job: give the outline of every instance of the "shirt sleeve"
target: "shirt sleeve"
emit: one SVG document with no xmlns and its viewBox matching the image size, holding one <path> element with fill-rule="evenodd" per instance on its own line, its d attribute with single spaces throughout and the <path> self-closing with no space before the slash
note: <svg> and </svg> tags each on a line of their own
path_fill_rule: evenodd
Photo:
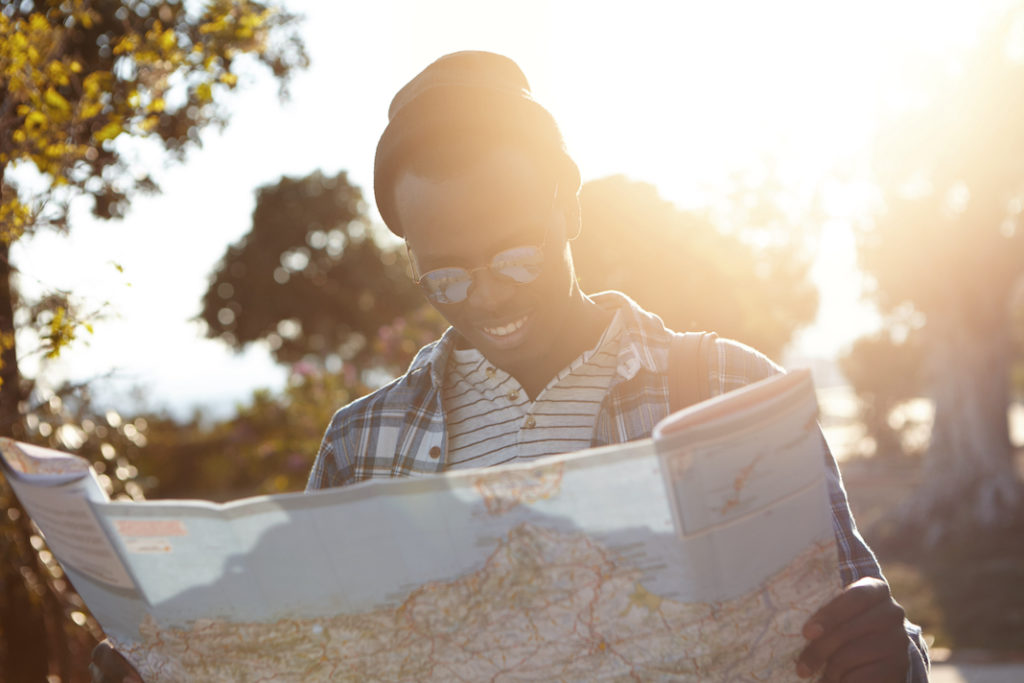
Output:
<svg viewBox="0 0 1024 683">
<path fill-rule="evenodd" d="M 326 488 L 343 486 L 352 482 L 352 467 L 348 465 L 344 443 L 341 436 L 344 431 L 342 427 L 346 422 L 346 413 L 343 408 L 334 415 L 324 434 L 315 460 L 310 472 L 305 491 L 309 492 Z"/>
<path fill-rule="evenodd" d="M 325 434 L 307 481 L 306 488 L 306 492 L 310 492 L 330 487 L 335 460 L 333 446 Z"/>
</svg>

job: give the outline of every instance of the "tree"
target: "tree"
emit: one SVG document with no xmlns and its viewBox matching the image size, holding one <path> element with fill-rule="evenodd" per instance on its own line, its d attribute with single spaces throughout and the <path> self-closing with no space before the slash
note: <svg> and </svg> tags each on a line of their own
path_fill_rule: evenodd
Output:
<svg viewBox="0 0 1024 683">
<path fill-rule="evenodd" d="M 907 79 L 905 101 L 918 103 L 895 116 L 879 135 L 874 164 L 884 196 L 884 207 L 859 236 L 859 260 L 876 284 L 870 296 L 884 313 L 909 312 L 923 321 L 920 336 L 926 393 L 935 403 L 934 427 L 924 463 L 924 480 L 902 513 L 903 522 L 933 541 L 952 530 L 996 526 L 1019 513 L 1022 496 L 1008 433 L 1007 414 L 1012 353 L 1010 311 L 1012 288 L 1024 272 L 1024 226 L 1020 225 L 1024 199 L 1024 56 L 1013 30 L 1024 19 L 1021 7 L 994 24 L 955 68 L 946 62 L 928 64 Z"/>
<path fill-rule="evenodd" d="M 585 291 L 594 292 L 603 289 L 620 289 L 646 308 L 662 317 L 669 327 L 679 330 L 707 329 L 745 342 L 776 358 L 797 327 L 812 321 L 817 309 L 817 291 L 808 278 L 809 260 L 790 245 L 756 248 L 738 237 L 718 230 L 711 220 L 699 214 L 684 212 L 660 197 L 652 185 L 615 176 L 586 183 L 581 192 L 583 233 L 572 246 L 579 279 Z"/>
<path fill-rule="evenodd" d="M 283 178 L 276 184 L 258 189 L 251 230 L 223 256 L 203 298 L 201 318 L 206 324 L 207 334 L 239 349 L 256 340 L 267 340 L 278 362 L 294 363 L 304 358 L 365 361 L 372 353 L 368 341 L 376 337 L 379 329 L 425 305 L 423 297 L 408 275 L 405 252 L 397 246 L 382 247 L 374 240 L 360 189 L 349 182 L 344 171 L 330 177 L 317 172 L 301 179 Z"/>
<path fill-rule="evenodd" d="M 875 442 L 875 455 L 883 457 L 893 457 L 906 453 L 902 434 L 914 425 L 906 423 L 893 425 L 890 421 L 893 411 L 902 404 L 920 396 L 923 389 L 920 346 L 916 334 L 907 334 L 896 340 L 888 329 L 880 333 L 859 338 L 840 360 L 841 370 L 860 400 L 860 419 Z"/>
<path fill-rule="evenodd" d="M 0 15 L 0 326 L 0 380 L 0 433 L 10 434 L 18 420 L 17 404 L 21 398 L 13 319 L 16 296 L 10 279 L 15 270 L 8 257 L 12 243 L 26 234 L 45 228 L 67 231 L 69 202 L 77 196 L 91 196 L 95 216 L 105 218 L 123 217 L 133 193 L 155 191 L 158 187 L 146 168 L 135 168 L 124 153 L 128 140 L 144 140 L 180 160 L 189 148 L 198 144 L 203 127 L 226 122 L 226 111 L 216 103 L 223 91 L 236 87 L 243 56 L 266 66 L 284 87 L 293 69 L 306 65 L 306 55 L 292 28 L 295 18 L 259 2 L 215 0 L 191 8 L 179 0 L 25 0 L 5 5 Z M 41 339 L 48 352 L 56 352 L 78 333 L 79 324 L 65 295 L 42 321 Z M 41 194 L 20 189 L 13 176 L 24 168 L 32 168 L 48 182 Z"/>
<path fill-rule="evenodd" d="M 10 255 L 13 242 L 40 229 L 69 230 L 68 206 L 77 197 L 91 197 L 95 216 L 106 219 L 124 217 L 133 194 L 158 190 L 147 169 L 132 163 L 128 150 L 145 143 L 180 161 L 191 147 L 198 145 L 202 128 L 227 122 L 226 110 L 218 104 L 225 92 L 237 86 L 246 61 L 264 65 L 280 83 L 282 96 L 292 70 L 306 65 L 306 52 L 294 31 L 295 17 L 253 0 L 210 0 L 201 4 L 176 0 L 23 0 L 0 7 L 0 435 L 30 437 L 18 408 L 28 406 L 29 384 L 20 376 L 15 331 L 15 313 L 20 309 L 40 341 L 41 352 L 54 356 L 87 325 L 67 292 L 49 292 L 38 302 L 19 299 Z M 0 523 L 0 555 L 4 556 L 0 618 L 5 644 L 0 656 L 0 668 L 14 680 L 44 680 L 50 673 L 71 681 L 85 673 L 68 668 L 68 654 L 76 649 L 67 617 L 75 611 L 65 584 L 52 580 L 52 570 L 36 556 L 28 519 L 4 492 L 5 515 Z M 19 183 L 28 177 L 45 181 L 43 191 L 30 189 L 39 183 Z"/>
</svg>

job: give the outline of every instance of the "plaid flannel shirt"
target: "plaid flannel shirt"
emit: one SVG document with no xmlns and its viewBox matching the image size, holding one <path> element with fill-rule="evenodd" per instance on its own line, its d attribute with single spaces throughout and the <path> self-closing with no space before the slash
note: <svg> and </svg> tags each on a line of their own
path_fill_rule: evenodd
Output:
<svg viewBox="0 0 1024 683">
<path fill-rule="evenodd" d="M 445 370 L 457 334 L 450 327 L 440 339 L 421 349 L 404 375 L 378 390 L 338 410 L 327 429 L 307 484 L 307 490 L 341 486 L 373 478 L 429 475 L 446 470 L 447 432 L 441 397 Z M 607 292 L 590 297 L 598 304 L 609 309 L 622 309 L 625 314 L 625 338 L 619 353 L 617 374 L 598 412 L 592 446 L 601 446 L 649 437 L 655 425 L 669 413 L 668 356 L 672 334 L 657 316 L 647 312 L 619 292 Z M 829 452 L 826 460 L 827 480 L 842 583 L 847 585 L 863 577 L 884 578 L 876 559 L 856 528 L 835 460 Z M 712 395 L 724 393 L 783 371 L 762 354 L 738 342 L 719 338 L 708 360 L 709 385 Z M 918 627 L 906 621 L 911 661 L 907 681 L 927 682 L 927 650 Z"/>
</svg>

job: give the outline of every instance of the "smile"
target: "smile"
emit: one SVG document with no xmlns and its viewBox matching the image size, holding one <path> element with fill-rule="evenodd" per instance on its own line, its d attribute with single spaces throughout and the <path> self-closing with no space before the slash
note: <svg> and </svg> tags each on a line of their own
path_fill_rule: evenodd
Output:
<svg viewBox="0 0 1024 683">
<path fill-rule="evenodd" d="M 524 316 L 506 325 L 495 327 L 482 327 L 483 331 L 494 337 L 506 337 L 521 329 L 528 319 L 528 316 Z"/>
</svg>

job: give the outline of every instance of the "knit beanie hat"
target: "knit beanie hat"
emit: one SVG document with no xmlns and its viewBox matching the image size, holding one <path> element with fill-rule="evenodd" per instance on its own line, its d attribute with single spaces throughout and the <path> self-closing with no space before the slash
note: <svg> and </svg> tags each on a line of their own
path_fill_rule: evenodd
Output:
<svg viewBox="0 0 1024 683">
<path fill-rule="evenodd" d="M 489 52 L 465 51 L 443 56 L 428 66 L 397 93 L 389 107 L 389 122 L 378 143 L 374 171 L 374 191 L 379 212 L 390 230 L 400 236 L 404 235 L 394 208 L 394 185 L 404 162 L 416 154 L 428 154 L 453 141 L 468 140 L 484 144 L 510 144 L 538 157 L 538 162 L 558 180 L 559 191 L 577 193 L 580 182 L 579 170 L 567 152 L 559 129 L 551 114 L 532 98 L 528 81 L 515 62 L 506 57 Z"/>
</svg>

